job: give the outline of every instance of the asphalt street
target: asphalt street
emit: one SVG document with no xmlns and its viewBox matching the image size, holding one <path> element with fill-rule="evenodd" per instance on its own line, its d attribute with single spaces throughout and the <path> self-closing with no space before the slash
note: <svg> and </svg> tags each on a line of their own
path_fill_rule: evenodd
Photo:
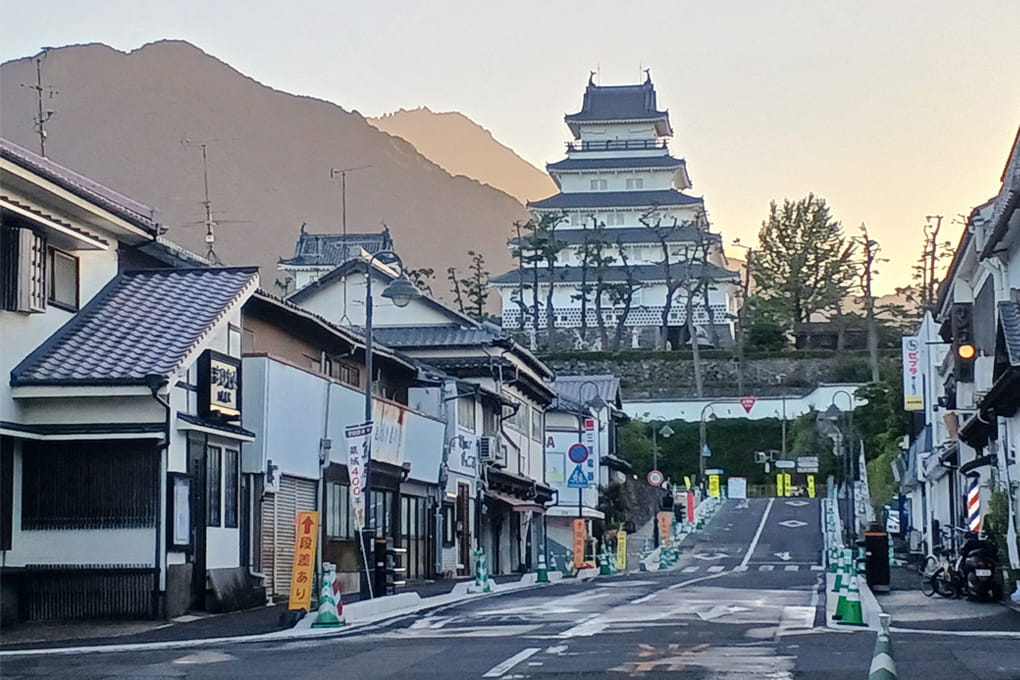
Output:
<svg viewBox="0 0 1020 680">
<path fill-rule="evenodd" d="M 644 572 L 584 582 L 565 581 L 549 586 L 473 600 L 420 613 L 340 638 L 248 643 L 196 648 L 4 658 L 0 673 L 5 679 L 62 677 L 96 680 L 108 678 L 210 678 L 285 679 L 356 678 L 363 680 L 410 678 L 485 678 L 522 679 L 675 678 L 751 679 L 809 678 L 833 680 L 866 678 L 875 639 L 874 633 L 834 631 L 825 627 L 818 502 L 805 499 L 757 499 L 726 502 L 703 532 L 684 543 L 678 568 L 665 572 Z M 893 638 L 901 678 L 1020 678 L 1020 640 L 910 634 Z"/>
</svg>

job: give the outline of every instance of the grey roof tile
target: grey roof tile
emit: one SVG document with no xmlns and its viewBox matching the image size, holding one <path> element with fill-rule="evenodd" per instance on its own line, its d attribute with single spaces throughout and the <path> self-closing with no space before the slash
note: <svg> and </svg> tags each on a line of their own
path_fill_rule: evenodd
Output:
<svg viewBox="0 0 1020 680">
<path fill-rule="evenodd" d="M 362 249 L 371 254 L 394 247 L 388 231 L 376 233 L 320 234 L 309 233 L 302 230 L 295 246 L 295 253 L 293 257 L 279 260 L 281 264 L 296 266 L 337 266 L 359 255 Z"/>
<path fill-rule="evenodd" d="M 592 400 L 596 393 L 607 403 L 611 405 L 616 405 L 619 397 L 619 378 L 612 374 L 602 374 L 600 375 L 557 375 L 551 386 L 558 396 L 575 406 Z"/>
<path fill-rule="evenodd" d="M 1015 367 L 1020 365 L 1020 303 L 1008 301 L 998 302 L 999 319 L 1001 324 L 1010 365 Z"/>
<path fill-rule="evenodd" d="M 683 205 L 696 205 L 704 203 L 702 198 L 690 196 L 674 189 L 665 190 L 631 191 L 610 192 L 606 191 L 559 193 L 545 199 L 528 203 L 528 208 L 542 210 L 623 207 L 645 207 Z"/>
<path fill-rule="evenodd" d="M 716 280 L 734 279 L 738 276 L 738 272 L 728 270 L 713 264 L 699 264 L 685 265 L 672 263 L 670 269 L 671 278 L 675 280 L 691 279 L 704 277 Z M 632 265 L 633 275 L 636 281 L 644 283 L 655 281 L 664 281 L 666 277 L 666 269 L 662 264 Z M 492 284 L 517 284 L 522 277 L 525 284 L 533 282 L 536 271 L 529 269 L 515 269 L 490 279 Z M 582 267 L 559 267 L 554 270 L 554 283 L 579 283 L 582 278 Z M 622 267 L 606 267 L 603 280 L 610 283 L 627 282 L 626 270 Z M 547 282 L 550 277 L 547 269 L 541 268 L 537 271 L 539 283 Z M 593 278 L 592 270 L 588 271 L 588 280 L 590 285 Z"/>
<path fill-rule="evenodd" d="M 502 337 L 500 332 L 482 326 L 473 328 L 454 325 L 436 325 L 430 326 L 379 327 L 373 329 L 373 336 L 384 344 L 394 348 L 449 347 L 458 347 L 484 345 L 491 345 Z"/>
<path fill-rule="evenodd" d="M 565 115 L 565 120 L 570 122 L 614 120 L 629 120 L 666 117 L 668 113 L 657 109 L 657 96 L 653 84 L 648 80 L 642 84 L 634 85 L 602 86 L 589 82 L 585 92 L 581 110 L 577 113 Z"/>
<path fill-rule="evenodd" d="M 254 267 L 135 271 L 122 273 L 114 279 L 67 323 L 11 371 L 11 385 L 110 384 L 140 384 L 148 374 L 171 375 L 211 327 L 246 290 L 254 291 L 253 282 L 258 270 Z"/>
<path fill-rule="evenodd" d="M 699 235 L 697 226 L 686 225 L 651 227 L 607 227 L 600 234 L 602 241 L 608 244 L 650 244 L 659 245 L 663 239 L 668 243 L 679 243 L 694 242 L 703 237 L 712 242 L 717 242 L 721 240 L 720 234 L 702 231 Z M 561 227 L 555 230 L 554 235 L 557 242 L 568 245 L 579 245 L 584 243 L 586 238 L 591 242 L 596 241 L 596 232 L 590 228 L 586 230 L 574 227 Z M 514 237 L 509 240 L 510 245 L 517 245 L 518 239 Z M 523 239 L 527 245 L 527 236 Z"/>
<path fill-rule="evenodd" d="M 581 158 L 569 158 L 553 163 L 546 164 L 546 170 L 552 172 L 611 169 L 679 168 L 685 166 L 685 161 L 668 155 L 640 157 L 620 157 L 595 159 Z"/>
</svg>

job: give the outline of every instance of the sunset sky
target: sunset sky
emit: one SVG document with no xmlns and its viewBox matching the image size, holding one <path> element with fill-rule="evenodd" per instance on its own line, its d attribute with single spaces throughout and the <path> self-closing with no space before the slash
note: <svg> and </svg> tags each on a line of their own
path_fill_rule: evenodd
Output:
<svg viewBox="0 0 1020 680">
<path fill-rule="evenodd" d="M 0 61 L 36 54 L 41 47 L 100 41 L 125 51 L 162 38 L 186 39 L 246 74 L 277 89 L 322 98 L 370 116 L 418 106 L 463 112 L 539 168 L 560 158 L 568 133 L 561 116 L 579 109 L 589 70 L 602 85 L 641 80 L 641 68 L 650 68 L 663 107 L 669 108 L 676 135 L 670 148 L 686 159 L 696 195 L 703 195 L 716 231 L 754 243 L 771 199 L 799 198 L 810 192 L 825 197 L 850 234 L 865 221 L 891 261 L 881 267 L 880 291 L 909 283 L 909 268 L 920 252 L 922 226 L 927 215 L 945 215 L 944 232 L 955 243 L 961 230 L 956 218 L 995 194 L 1020 118 L 1020 1 L 992 0 L 966 4 L 950 0 L 834 2 L 830 1 L 720 2 L 570 2 L 520 0 L 503 4 L 446 0 L 427 2 L 194 2 L 6 0 L 0 17 Z"/>
</svg>

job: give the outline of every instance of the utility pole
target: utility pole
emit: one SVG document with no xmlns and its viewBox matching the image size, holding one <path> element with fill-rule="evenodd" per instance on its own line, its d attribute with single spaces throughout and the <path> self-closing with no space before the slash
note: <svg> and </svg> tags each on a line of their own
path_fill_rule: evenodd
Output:
<svg viewBox="0 0 1020 680">
<path fill-rule="evenodd" d="M 750 282 L 752 273 L 753 251 L 752 247 L 742 245 L 738 238 L 732 243 L 736 247 L 746 249 L 745 274 L 742 282 L 740 306 L 737 313 L 736 345 L 737 357 L 737 378 L 738 394 L 745 395 L 745 340 L 746 308 L 748 303 Z"/>
<path fill-rule="evenodd" d="M 36 82 L 32 84 L 21 83 L 21 87 L 27 87 L 35 91 L 37 110 L 34 127 L 39 137 L 40 155 L 46 158 L 46 144 L 47 132 L 45 126 L 48 121 L 53 117 L 55 112 L 51 110 L 44 110 L 44 94 L 48 95 L 51 100 L 58 92 L 53 88 L 43 84 L 41 69 L 42 60 L 46 53 L 46 47 L 35 59 L 36 73 Z"/>
</svg>

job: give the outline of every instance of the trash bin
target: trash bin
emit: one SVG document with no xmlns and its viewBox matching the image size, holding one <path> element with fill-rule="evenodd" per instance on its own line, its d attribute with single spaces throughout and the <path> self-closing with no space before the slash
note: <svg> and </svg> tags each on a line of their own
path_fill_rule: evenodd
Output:
<svg viewBox="0 0 1020 680">
<path fill-rule="evenodd" d="M 867 584 L 873 592 L 889 592 L 890 586 L 889 545 L 887 533 L 879 523 L 871 523 L 864 536 L 865 560 L 865 568 Z"/>
</svg>

